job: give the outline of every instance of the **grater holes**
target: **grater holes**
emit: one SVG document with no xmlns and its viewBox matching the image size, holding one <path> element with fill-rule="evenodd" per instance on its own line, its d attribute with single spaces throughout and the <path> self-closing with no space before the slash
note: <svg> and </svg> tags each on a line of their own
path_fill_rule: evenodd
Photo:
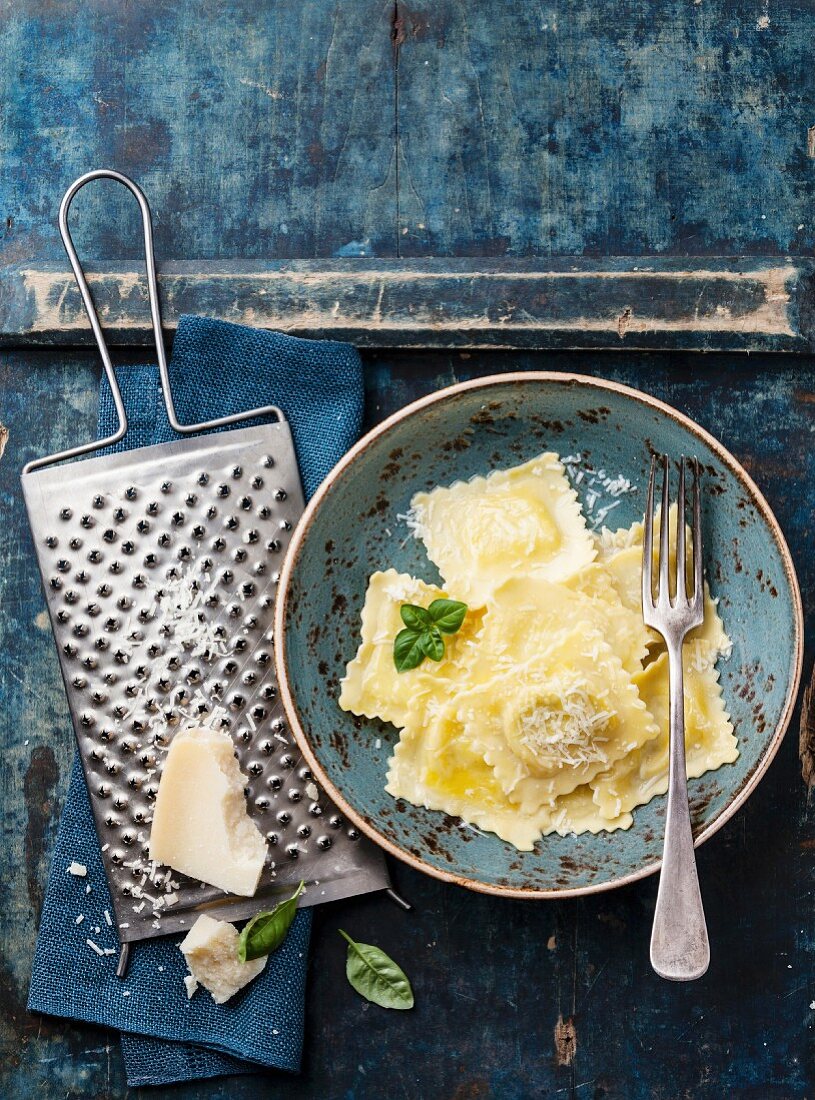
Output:
<svg viewBox="0 0 815 1100">
<path fill-rule="evenodd" d="M 262 520 L 266 520 L 272 515 L 272 511 L 270 507 L 266 505 L 260 505 L 256 511 L 256 515 Z"/>
</svg>

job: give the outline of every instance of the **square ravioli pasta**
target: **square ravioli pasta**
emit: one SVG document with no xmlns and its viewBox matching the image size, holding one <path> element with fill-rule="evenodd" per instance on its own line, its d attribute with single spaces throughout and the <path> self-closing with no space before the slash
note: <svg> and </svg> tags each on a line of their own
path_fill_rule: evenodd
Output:
<svg viewBox="0 0 815 1100">
<path fill-rule="evenodd" d="M 525 812 L 507 796 L 457 715 L 455 703 L 449 703 L 417 718 L 411 713 L 389 763 L 386 790 L 395 798 L 403 798 L 413 804 L 461 818 L 467 825 L 492 833 L 523 851 L 530 851 L 543 835 L 556 832 L 564 836 L 572 833 L 627 828 L 631 823 L 631 814 L 620 814 L 615 821 L 599 818 L 590 787 L 582 786 L 533 812 Z"/>
<path fill-rule="evenodd" d="M 394 664 L 393 649 L 395 637 L 403 626 L 399 610 L 406 603 L 426 607 L 436 599 L 447 597 L 448 592 L 390 568 L 371 575 L 361 616 L 361 641 L 356 655 L 346 668 L 346 676 L 341 680 L 340 707 L 359 716 L 382 719 L 397 726 L 405 726 L 409 704 L 420 710 L 434 699 L 445 698 L 452 682 L 457 679 L 480 624 L 480 613 L 468 614 L 461 629 L 447 640 L 444 658 L 438 663 L 425 663 L 406 672 L 398 672 Z"/>
<path fill-rule="evenodd" d="M 556 581 L 572 576 L 595 559 L 597 551 L 576 497 L 557 454 L 547 452 L 524 464 L 415 495 L 410 503 L 413 525 L 429 556 L 456 597 L 473 606 L 483 606 L 497 587 L 517 574 Z"/>
</svg>

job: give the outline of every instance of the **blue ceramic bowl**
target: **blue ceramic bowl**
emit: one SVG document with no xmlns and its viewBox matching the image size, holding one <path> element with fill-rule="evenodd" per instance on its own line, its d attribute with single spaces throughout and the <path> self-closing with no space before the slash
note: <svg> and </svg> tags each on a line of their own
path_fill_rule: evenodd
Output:
<svg viewBox="0 0 815 1100">
<path fill-rule="evenodd" d="M 527 854 L 495 837 L 460 828 L 454 819 L 392 799 L 384 790 L 388 758 L 399 736 L 396 728 L 345 714 L 337 704 L 339 681 L 358 644 L 359 617 L 370 573 L 393 566 L 430 581 L 439 579 L 420 542 L 411 537 L 401 519 L 414 493 L 527 460 L 544 450 L 581 455 L 584 465 L 627 476 L 637 489 L 620 497 L 608 525 L 625 526 L 643 515 L 651 451 L 698 456 L 704 468 L 703 516 L 706 571 L 734 646 L 730 660 L 720 663 L 725 699 L 739 739 L 740 759 L 690 783 L 691 808 L 697 844 L 711 836 L 749 796 L 777 751 L 794 706 L 802 659 L 802 610 L 793 564 L 778 524 L 756 486 L 729 452 L 688 418 L 641 392 L 597 379 L 551 373 L 523 373 L 483 379 L 446 389 L 412 404 L 376 427 L 344 457 L 312 499 L 297 529 L 283 571 L 277 605 L 276 652 L 282 696 L 292 729 L 316 777 L 352 821 L 386 850 L 426 873 L 483 891 L 526 897 L 564 896 L 608 889 L 654 872 L 660 865 L 665 807 L 664 796 L 637 810 L 629 831 L 572 837 L 548 836 Z"/>
</svg>

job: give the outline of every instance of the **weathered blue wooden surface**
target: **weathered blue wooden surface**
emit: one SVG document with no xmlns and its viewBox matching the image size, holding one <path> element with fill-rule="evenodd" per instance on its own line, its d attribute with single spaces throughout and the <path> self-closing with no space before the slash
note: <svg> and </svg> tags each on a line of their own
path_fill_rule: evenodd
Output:
<svg viewBox="0 0 815 1100">
<path fill-rule="evenodd" d="M 79 173 L 105 163 L 135 176 L 154 200 L 158 257 L 170 261 L 385 260 L 446 255 L 496 263 L 549 256 L 675 258 L 697 273 L 716 255 L 813 256 L 813 162 L 807 132 L 815 122 L 815 73 L 810 60 L 815 13 L 808 0 L 772 6 L 765 0 L 564 0 L 542 5 L 520 0 L 367 0 L 303 3 L 298 0 L 170 0 L 158 6 L 111 0 L 0 0 L 0 264 L 39 269 L 63 259 L 54 219 L 60 195 Z M 617 1100 L 741 1097 L 794 1100 L 815 1094 L 813 817 L 800 779 L 793 734 L 747 807 L 699 854 L 715 958 L 709 975 L 691 987 L 666 986 L 649 972 L 647 950 L 653 882 L 595 899 L 551 905 L 506 902 L 467 894 L 396 867 L 397 884 L 418 906 L 410 917 L 372 897 L 323 912 L 313 942 L 305 1074 L 289 1081 L 228 1080 L 174 1089 L 177 1097 L 456 1098 L 555 1096 Z M 96 370 L 88 352 L 31 351 L 0 354 L 0 418 L 12 431 L 0 468 L 0 722 L 3 837 L 0 862 L 0 1096 L 123 1097 L 127 1091 L 115 1041 L 98 1029 L 26 1017 L 24 1007 L 37 915 L 72 749 L 66 709 L 23 517 L 17 472 L 25 458 L 87 436 L 94 424 Z M 812 527 L 814 358 L 663 355 L 452 353 L 368 356 L 368 418 L 372 422 L 424 391 L 475 373 L 526 365 L 592 370 L 650 390 L 698 418 L 747 463 L 786 528 L 799 568 L 806 607 L 815 597 Z M 337 925 L 384 945 L 407 964 L 417 990 L 417 1010 L 397 1017 L 366 1007 L 345 987 Z M 131 269 L 139 254 L 135 213 L 125 194 L 103 187 L 76 200 L 79 252 Z"/>
<path fill-rule="evenodd" d="M 4 90 L 1 260 L 62 259 L 53 213 L 57 196 L 81 172 L 105 164 L 135 175 L 156 202 L 158 254 L 166 259 L 429 255 L 623 255 L 812 254 L 812 163 L 807 154 L 807 130 L 815 121 L 815 88 L 811 60 L 813 9 L 808 0 L 770 5 L 764 0 L 562 0 L 541 4 L 518 0 L 356 0 L 352 3 L 237 0 L 170 0 L 158 6 L 110 0 L 6 0 L 0 8 L 0 86 Z M 138 255 L 133 216 L 125 197 L 112 187 L 77 200 L 81 250 L 107 259 Z"/>
<path fill-rule="evenodd" d="M 471 894 L 394 866 L 397 887 L 417 905 L 414 914 L 402 914 L 387 900 L 373 897 L 332 906 L 318 916 L 309 979 L 306 1067 L 302 1078 L 259 1082 L 248 1078 L 186 1086 L 171 1095 L 193 1100 L 271 1096 L 304 1100 L 379 1100 L 383 1097 L 458 1098 L 592 1097 L 601 1100 L 718 1100 L 723 1094 L 759 1100 L 802 1100 L 815 1094 L 813 1039 L 815 987 L 815 822 L 800 775 L 794 726 L 769 772 L 743 810 L 698 853 L 713 948 L 712 970 L 700 983 L 676 987 L 653 976 L 648 963 L 649 929 L 656 884 L 650 880 L 612 894 L 556 904 L 513 902 Z M 12 433 L 0 466 L 0 506 L 4 528 L 0 557 L 0 687 L 2 700 L 4 842 L 0 859 L 1 985 L 0 1095 L 18 1100 L 32 1096 L 123 1097 L 126 1091 L 116 1043 L 97 1029 L 26 1016 L 24 1004 L 42 887 L 73 746 L 52 640 L 47 629 L 18 486 L 18 468 L 28 458 L 82 437 L 94 427 L 96 372 L 85 353 L 29 351 L 5 354 L 2 370 L 3 416 Z M 368 421 L 372 423 L 412 398 L 439 386 L 495 370 L 548 366 L 594 372 L 641 387 L 675 404 L 721 437 L 760 482 L 789 539 L 797 563 L 811 638 L 815 600 L 811 490 L 815 475 L 812 441 L 815 358 L 798 358 L 793 365 L 763 357 L 710 356 L 703 374 L 694 355 L 450 353 L 369 356 L 367 368 Z M 392 1015 L 363 1005 L 345 984 L 338 925 L 384 946 L 407 965 L 417 992 L 416 1012 Z"/>
<path fill-rule="evenodd" d="M 54 220 L 59 197 L 76 175 L 104 164 L 134 175 L 154 202 L 158 256 L 162 261 L 200 262 L 199 278 L 168 298 L 169 317 L 182 308 L 273 325 L 289 303 L 292 330 L 342 331 L 363 343 L 450 345 L 454 328 L 462 345 L 595 346 L 616 336 L 628 346 L 787 350 L 810 346 L 813 288 L 799 279 L 788 310 L 776 295 L 769 311 L 743 308 L 755 294 L 754 258 L 810 257 L 815 239 L 810 217 L 815 150 L 815 83 L 809 52 L 815 17 L 808 0 L 770 8 L 765 0 L 578 0 L 542 5 L 520 0 L 356 0 L 352 3 L 238 0 L 169 1 L 157 8 L 114 0 L 5 2 L 0 28 L 0 86 L 5 92 L 0 190 L 0 265 L 23 265 L 31 288 L 48 291 L 48 262 L 64 262 Z M 473 258 L 475 271 L 530 256 L 541 270 L 557 269 L 552 257 L 625 258 L 624 269 L 655 257 L 682 258 L 688 275 L 684 293 L 655 281 L 647 289 L 616 279 L 516 281 L 512 291 L 491 293 L 441 278 L 428 282 L 400 260 L 427 256 Z M 133 203 L 120 187 L 102 184 L 76 201 L 77 244 L 83 256 L 124 262 L 140 255 Z M 254 296 L 270 293 L 268 310 L 206 262 L 332 258 L 359 260 L 363 275 L 351 321 L 342 325 L 348 283 L 309 267 L 284 288 L 255 282 Z M 18 299 L 15 277 L 0 285 L 5 307 L 0 337 L 45 339 L 55 328 L 48 296 Z M 722 287 L 705 275 L 714 256 L 747 256 L 745 284 Z M 398 292 L 380 295 L 377 281 L 363 278 L 370 258 L 395 261 L 402 276 Z M 452 307 L 436 316 L 431 303 L 446 297 Z M 64 302 L 66 322 L 76 319 L 75 299 Z M 132 326 L 132 293 L 121 302 Z"/>
</svg>

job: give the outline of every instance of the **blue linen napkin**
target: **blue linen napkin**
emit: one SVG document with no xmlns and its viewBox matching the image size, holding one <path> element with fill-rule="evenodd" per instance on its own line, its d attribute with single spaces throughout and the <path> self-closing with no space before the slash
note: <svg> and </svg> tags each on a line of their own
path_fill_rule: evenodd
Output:
<svg viewBox="0 0 815 1100">
<path fill-rule="evenodd" d="M 300 911 L 283 946 L 271 956 L 261 976 L 229 1002 L 218 1007 L 203 989 L 188 1001 L 182 981 L 187 967 L 174 937 L 134 946 L 126 981 L 115 977 L 118 948 L 115 928 L 108 925 L 104 912 L 113 913 L 81 765 L 75 759 L 52 862 L 35 953 L 28 1005 L 29 1010 L 101 1024 L 120 1030 L 128 1084 L 136 1087 L 275 1068 L 297 1073 L 302 1055 L 305 985 L 312 910 Z M 192 423 L 267 404 L 279 404 L 290 423 L 306 497 L 310 496 L 333 465 L 356 439 L 361 427 L 364 400 L 362 366 L 357 350 L 336 342 L 303 340 L 187 315 L 180 320 L 169 368 L 177 414 L 182 423 Z M 117 373 L 129 419 L 128 436 L 113 449 L 123 450 L 177 439 L 167 420 L 156 367 L 129 367 Z M 98 429 L 101 437 L 111 433 L 117 424 L 111 394 L 104 381 L 100 393 Z M 72 860 L 87 866 L 87 877 L 74 877 L 66 871 Z M 85 941 L 90 938 L 102 950 L 116 948 L 115 953 L 99 956 Z"/>
</svg>

